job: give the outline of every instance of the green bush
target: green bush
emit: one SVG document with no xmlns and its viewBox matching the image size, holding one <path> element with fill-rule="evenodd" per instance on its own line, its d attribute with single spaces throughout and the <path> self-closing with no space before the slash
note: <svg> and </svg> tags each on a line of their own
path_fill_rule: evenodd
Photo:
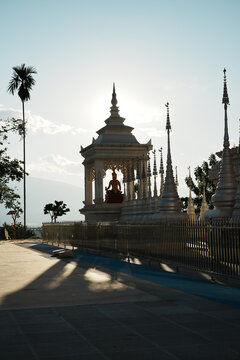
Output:
<svg viewBox="0 0 240 360">
<path fill-rule="evenodd" d="M 35 236 L 34 232 L 30 229 L 26 228 L 26 230 L 25 230 L 23 225 L 22 224 L 18 224 L 17 226 L 16 224 L 16 239 L 30 238 Z M 6 228 L 11 239 L 14 239 L 14 231 L 13 226 L 5 223 L 1 226 L 0 227 L 0 240 L 5 240 L 5 234 L 4 229 Z"/>
</svg>

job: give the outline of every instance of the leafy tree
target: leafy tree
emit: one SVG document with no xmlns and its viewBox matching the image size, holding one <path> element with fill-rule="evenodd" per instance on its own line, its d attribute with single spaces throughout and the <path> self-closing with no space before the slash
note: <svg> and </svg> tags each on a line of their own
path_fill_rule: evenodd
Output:
<svg viewBox="0 0 240 360">
<path fill-rule="evenodd" d="M 25 177 L 26 171 L 26 167 L 25 144 L 25 137 L 26 133 L 25 128 L 26 124 L 25 119 L 25 107 L 24 105 L 26 101 L 30 100 L 30 91 L 35 83 L 35 81 L 32 75 L 37 73 L 33 67 L 26 67 L 24 63 L 20 66 L 13 67 L 13 74 L 8 86 L 7 91 L 14 95 L 17 90 L 19 98 L 20 97 L 22 104 L 23 121 L 22 122 L 23 146 L 23 158 L 24 178 L 23 176 L 24 184 L 24 228 L 26 225 L 26 175 Z"/>
<path fill-rule="evenodd" d="M 202 202 L 203 192 L 203 181 L 205 181 L 205 188 L 206 200 L 208 204 L 210 209 L 213 209 L 213 205 L 211 201 L 212 196 L 216 190 L 216 186 L 209 178 L 209 172 L 218 162 L 216 158 L 215 154 L 211 154 L 208 160 L 203 162 L 201 166 L 197 166 L 194 171 L 195 182 L 187 176 L 184 180 L 189 188 L 191 186 L 193 192 L 196 196 L 193 199 L 197 215 L 198 213 L 199 215 Z M 182 200 L 184 209 L 186 209 L 188 205 L 188 197 L 184 197 L 180 199 Z"/>
<path fill-rule="evenodd" d="M 8 186 L 11 181 L 20 181 L 23 177 L 23 173 L 22 162 L 17 159 L 11 159 L 7 152 L 7 147 L 8 133 L 11 131 L 18 132 L 20 135 L 22 130 L 21 125 L 22 121 L 13 119 L 9 120 L 0 120 L 0 204 L 4 204 L 6 208 L 10 209 L 14 206 L 20 206 L 18 199 L 21 197 L 15 192 L 16 191 Z"/>
<path fill-rule="evenodd" d="M 52 222 L 56 223 L 57 216 L 58 217 L 65 215 L 67 212 L 71 211 L 70 210 L 65 203 L 62 202 L 64 201 L 56 201 L 55 199 L 55 203 L 50 203 L 45 205 L 44 210 L 44 214 L 49 214 L 51 218 L 51 222 L 54 223 Z"/>
</svg>

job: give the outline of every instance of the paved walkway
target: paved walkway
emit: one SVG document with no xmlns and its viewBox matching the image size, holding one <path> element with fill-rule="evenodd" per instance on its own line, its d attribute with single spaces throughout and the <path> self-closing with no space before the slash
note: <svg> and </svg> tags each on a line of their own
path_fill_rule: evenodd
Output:
<svg viewBox="0 0 240 360">
<path fill-rule="evenodd" d="M 240 325 L 239 290 L 190 279 L 184 276 L 155 271 L 142 266 L 125 264 L 114 260 L 86 254 L 75 254 L 74 260 L 60 260 L 52 257 L 46 252 L 34 251 L 30 248 L 48 251 L 52 248 L 36 244 L 25 243 L 24 247 L 8 242 L 0 242 L 0 253 L 0 337 L 1 359 L 89 359 L 156 359 L 160 360 L 171 359 L 195 360 L 199 359 L 240 360 Z M 206 285 L 211 293 L 209 298 L 206 293 Z M 215 293 L 215 301 L 210 300 Z"/>
</svg>

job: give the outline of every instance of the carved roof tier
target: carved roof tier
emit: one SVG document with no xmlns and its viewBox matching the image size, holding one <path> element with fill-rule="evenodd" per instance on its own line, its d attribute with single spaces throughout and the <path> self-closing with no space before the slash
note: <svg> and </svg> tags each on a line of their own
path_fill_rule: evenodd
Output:
<svg viewBox="0 0 240 360">
<path fill-rule="evenodd" d="M 148 143 L 144 144 L 99 144 L 95 142 L 88 146 L 84 148 L 81 147 L 81 154 L 85 159 L 84 163 L 91 161 L 95 159 L 104 159 L 123 158 L 127 159 L 139 157 L 143 155 L 148 153 L 152 148 L 151 139 Z"/>
<path fill-rule="evenodd" d="M 97 139 L 92 138 L 92 144 L 84 148 L 82 146 L 80 152 L 83 157 L 87 160 L 92 160 L 95 158 L 112 158 L 115 156 L 127 158 L 127 157 L 131 158 L 135 156 L 139 156 L 145 154 L 152 149 L 151 140 L 146 144 L 140 144 L 136 138 L 132 133 L 134 128 L 129 126 L 124 125 L 125 119 L 119 115 L 119 110 L 118 110 L 116 94 L 114 84 L 113 89 L 110 112 L 110 117 L 105 120 L 106 125 L 97 131 L 98 136 Z"/>
</svg>

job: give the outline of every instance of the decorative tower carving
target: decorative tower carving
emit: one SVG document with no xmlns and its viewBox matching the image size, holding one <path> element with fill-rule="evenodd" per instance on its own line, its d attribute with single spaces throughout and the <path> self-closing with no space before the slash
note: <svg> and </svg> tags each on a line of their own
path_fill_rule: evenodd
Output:
<svg viewBox="0 0 240 360">
<path fill-rule="evenodd" d="M 234 176 L 232 162 L 230 153 L 229 148 L 228 120 L 227 112 L 227 108 L 229 104 L 229 100 L 227 88 L 226 73 L 226 69 L 224 69 L 224 86 L 223 93 L 222 104 L 224 104 L 224 137 L 222 158 L 219 175 L 219 180 L 216 191 L 212 198 L 212 201 L 216 209 L 207 211 L 205 215 L 207 217 L 211 216 L 220 217 L 227 217 L 232 215 L 233 208 L 234 204 L 237 187 L 236 182 Z"/>
<path fill-rule="evenodd" d="M 158 172 L 157 173 L 156 157 L 156 150 L 152 151 L 152 152 L 154 155 L 154 163 L 153 168 L 154 184 L 154 193 L 153 191 L 154 198 L 157 198 L 157 184 L 156 179 Z"/>
<path fill-rule="evenodd" d="M 160 166 L 159 170 L 160 178 L 160 197 L 162 196 L 164 185 L 164 170 L 163 161 L 162 150 L 162 146 L 159 150 L 160 154 Z"/>
</svg>

